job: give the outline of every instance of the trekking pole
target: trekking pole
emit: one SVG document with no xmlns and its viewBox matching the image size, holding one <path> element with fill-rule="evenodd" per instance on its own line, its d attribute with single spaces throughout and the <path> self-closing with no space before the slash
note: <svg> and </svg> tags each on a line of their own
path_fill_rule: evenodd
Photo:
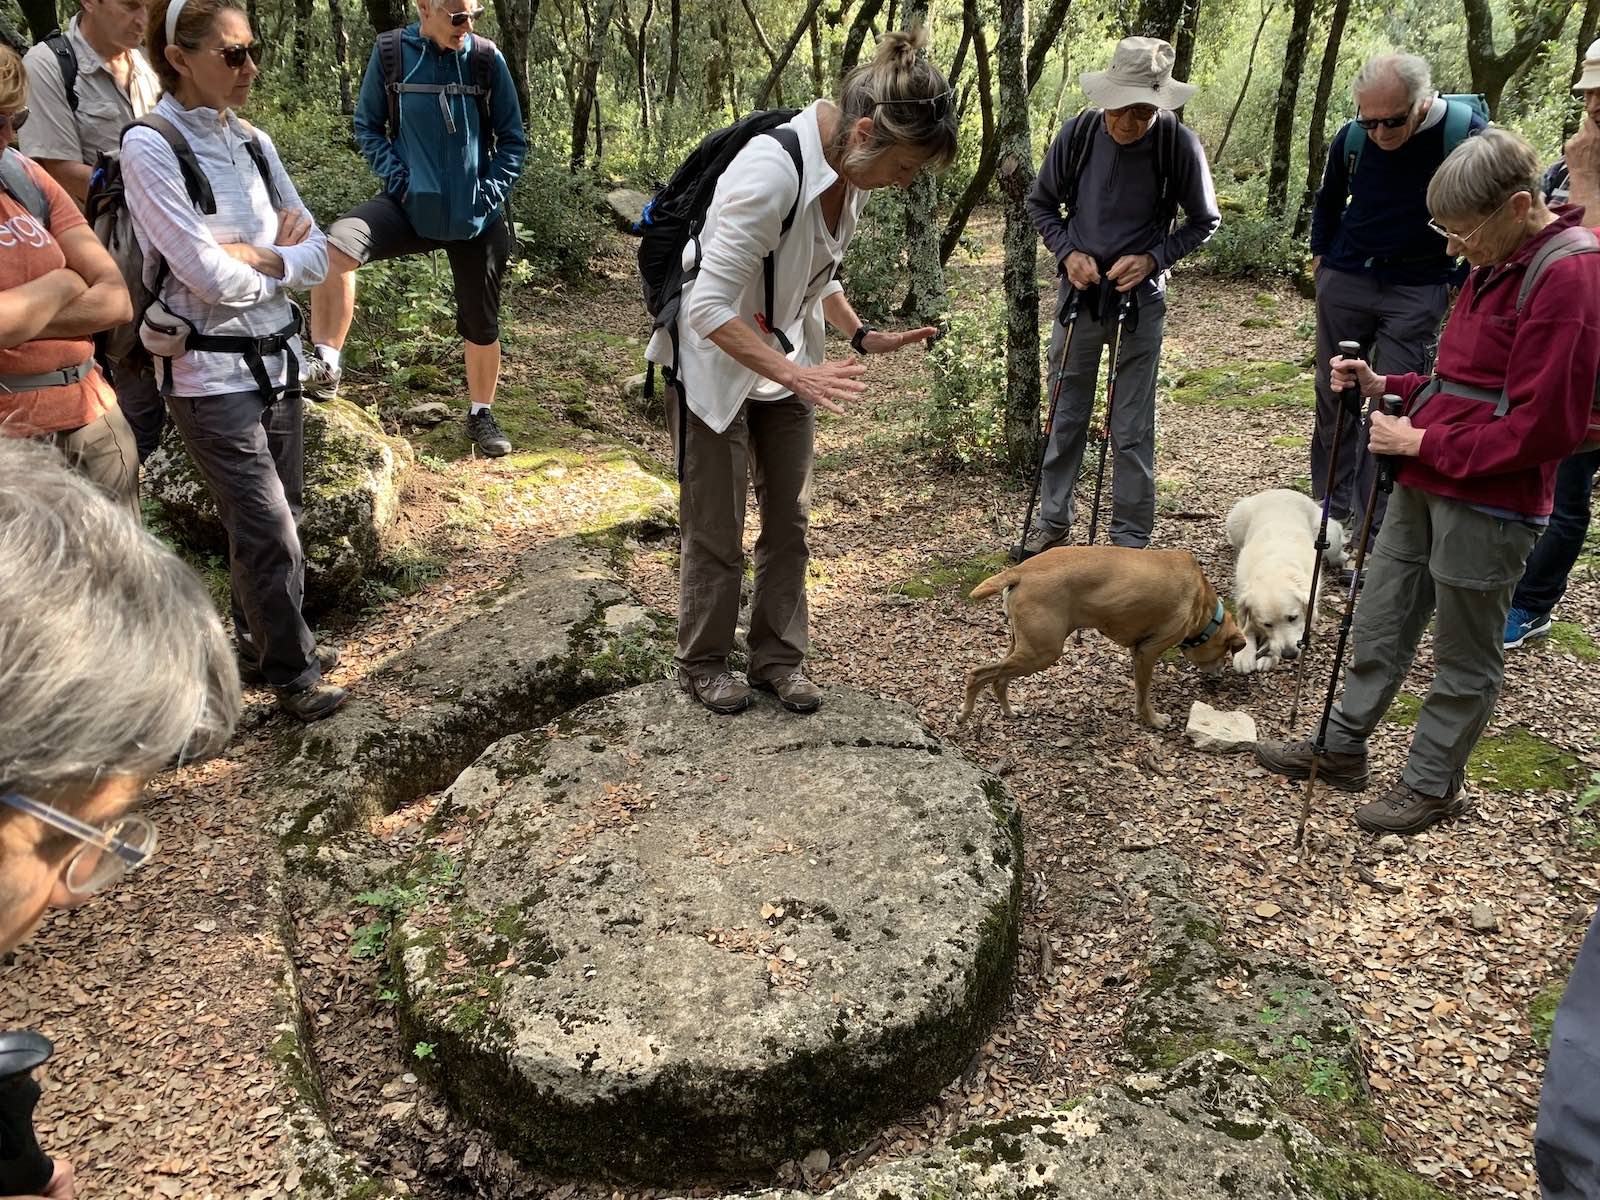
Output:
<svg viewBox="0 0 1600 1200">
<path fill-rule="evenodd" d="M 1345 414 L 1347 410 L 1357 414 L 1358 424 L 1361 399 L 1358 385 L 1353 381 L 1343 392 L 1335 411 L 1331 450 L 1325 480 L 1319 527 L 1315 544 L 1315 555 L 1308 599 L 1304 610 L 1305 622 L 1300 642 L 1289 725 L 1291 730 L 1296 727 L 1303 686 L 1304 673 L 1312 635 L 1312 624 L 1317 602 L 1321 569 L 1329 544 L 1327 539 L 1332 491 L 1337 473 Z M 1356 341 L 1343 341 L 1338 344 L 1343 359 L 1360 358 L 1362 346 Z"/>
<path fill-rule="evenodd" d="M 1397 462 L 1392 456 L 1380 456 L 1369 492 L 1345 608 L 1342 615 L 1335 655 L 1321 717 L 1312 750 L 1311 761 L 1295 841 L 1296 849 L 1302 845 L 1310 812 L 1319 764 L 1326 748 L 1325 744 L 1331 712 L 1338 686 L 1341 665 L 1351 628 L 1367 550 L 1367 541 L 1378 494 L 1391 492 Z M 1383 413 L 1392 417 L 1400 416 L 1403 401 L 1396 395 L 1384 394 L 1381 404 Z"/>
<path fill-rule="evenodd" d="M 1043 463 L 1052 433 L 1059 395 L 1066 371 L 1067 358 L 1071 345 L 1080 302 L 1081 293 L 1074 287 L 1057 317 L 1065 329 L 1062 352 L 1051 388 L 1043 437 L 1039 449 L 1029 497 L 1018 545 L 1011 558 L 1019 563 L 1026 557 L 1025 546 L 1035 505 L 1041 488 Z"/>
<path fill-rule="evenodd" d="M 1133 297 L 1131 291 L 1122 293 L 1118 308 L 1117 321 L 1113 331 L 1109 349 L 1109 356 L 1105 422 L 1100 450 L 1090 527 L 1087 544 L 1093 546 L 1096 538 L 1104 475 L 1110 438 L 1115 386 L 1122 330 L 1131 306 Z"/>
</svg>

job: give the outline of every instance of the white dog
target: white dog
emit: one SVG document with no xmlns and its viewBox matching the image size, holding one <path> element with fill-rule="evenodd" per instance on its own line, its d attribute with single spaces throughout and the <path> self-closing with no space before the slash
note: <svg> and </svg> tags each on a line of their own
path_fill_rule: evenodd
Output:
<svg viewBox="0 0 1600 1200">
<path fill-rule="evenodd" d="M 1241 674 L 1267 670 L 1279 662 L 1297 659 L 1303 632 L 1314 614 L 1306 612 L 1315 555 L 1315 539 L 1320 520 L 1320 504 L 1301 493 L 1286 489 L 1270 489 L 1236 502 L 1226 518 L 1226 535 L 1236 551 L 1234 599 L 1236 622 L 1246 638 L 1246 647 L 1234 655 L 1234 669 Z M 1325 563 L 1335 571 L 1344 563 L 1342 526 L 1330 518 Z"/>
</svg>

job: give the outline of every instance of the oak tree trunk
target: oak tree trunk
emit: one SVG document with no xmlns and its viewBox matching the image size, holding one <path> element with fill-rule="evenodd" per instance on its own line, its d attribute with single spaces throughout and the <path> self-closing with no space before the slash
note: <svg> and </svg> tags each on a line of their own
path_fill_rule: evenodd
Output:
<svg viewBox="0 0 1600 1200">
<path fill-rule="evenodd" d="M 1021 475 L 1036 458 L 1039 444 L 1040 371 L 1039 366 L 1039 296 L 1036 261 L 1037 235 L 1026 209 L 1026 199 L 1035 175 L 1031 150 L 1025 46 L 1026 32 L 1026 0 L 1000 0 L 1000 27 L 997 45 L 1001 122 L 998 130 L 999 156 L 998 178 L 1005 200 L 1003 288 L 1007 309 L 1006 376 L 1004 431 L 1008 467 Z"/>
<path fill-rule="evenodd" d="M 937 187 L 932 172 L 923 169 L 905 192 L 903 201 L 909 272 L 909 288 L 899 312 L 913 327 L 936 324 L 947 310 L 948 304 L 940 254 L 940 230 L 936 222 Z M 904 15 L 905 28 L 912 28 L 927 23 L 929 0 L 908 0 Z"/>
<path fill-rule="evenodd" d="M 1484 95 L 1492 115 L 1496 114 L 1507 83 L 1518 70 L 1539 51 L 1545 42 L 1558 35 L 1569 12 L 1576 6 L 1569 0 L 1546 0 L 1518 16 L 1513 14 L 1513 40 L 1505 51 L 1495 50 L 1494 19 L 1488 0 L 1464 0 L 1467 29 L 1467 54 L 1473 90 Z"/>
<path fill-rule="evenodd" d="M 352 82 L 349 61 L 349 40 L 342 0 L 328 0 L 328 5 L 341 112 L 345 116 L 353 114 Z"/>
<path fill-rule="evenodd" d="M 1325 167 L 1327 114 L 1337 67 L 1342 36 L 1350 8 L 1350 0 L 1335 0 L 1320 70 L 1310 121 L 1306 183 L 1295 227 L 1295 240 L 1303 238 L 1309 229 L 1312 206 Z"/>
<path fill-rule="evenodd" d="M 1315 0 L 1292 0 L 1290 29 L 1284 52 L 1284 66 L 1277 97 L 1267 191 L 1267 205 L 1269 213 L 1281 218 L 1286 212 L 1288 184 L 1292 160 L 1293 138 L 1299 90 Z"/>
<path fill-rule="evenodd" d="M 979 162 L 966 188 L 956 203 L 947 219 L 940 246 L 941 263 L 947 262 L 958 243 L 970 214 L 986 194 L 994 174 L 998 153 L 990 59 L 987 40 L 976 0 L 964 0 L 964 18 L 970 22 L 977 70 L 977 88 L 980 105 L 982 135 Z"/>
<path fill-rule="evenodd" d="M 574 113 L 569 167 L 572 173 L 577 173 L 584 168 L 591 113 L 594 117 L 598 158 L 602 146 L 598 119 L 599 103 L 597 86 L 607 32 L 611 23 L 611 16 L 614 0 L 598 0 L 586 44 L 586 53 L 579 82 Z"/>
</svg>

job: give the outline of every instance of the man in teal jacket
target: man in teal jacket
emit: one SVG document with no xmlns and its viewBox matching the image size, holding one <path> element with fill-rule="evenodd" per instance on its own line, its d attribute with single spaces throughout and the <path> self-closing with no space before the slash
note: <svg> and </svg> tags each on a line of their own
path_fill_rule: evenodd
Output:
<svg viewBox="0 0 1600 1200">
<path fill-rule="evenodd" d="M 471 31 L 483 9 L 472 0 L 417 0 L 419 22 L 380 36 L 367 66 L 354 119 L 357 144 L 384 186 L 382 193 L 339 218 L 328 230 L 329 271 L 325 282 L 312 290 L 311 331 L 316 350 L 305 372 L 307 393 L 320 400 L 337 394 L 341 352 L 355 312 L 355 270 L 365 263 L 439 249 L 448 255 L 455 287 L 458 331 L 464 340 L 469 400 L 467 433 L 482 454 L 498 458 L 512 449 L 491 411 L 501 366 L 499 323 L 501 280 L 513 240 L 506 202 L 523 166 L 527 144 L 511 72 L 497 48 Z"/>
</svg>

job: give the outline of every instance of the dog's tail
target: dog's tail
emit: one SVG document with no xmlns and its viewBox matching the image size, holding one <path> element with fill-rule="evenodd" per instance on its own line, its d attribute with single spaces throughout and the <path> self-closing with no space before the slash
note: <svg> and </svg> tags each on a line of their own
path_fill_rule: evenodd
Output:
<svg viewBox="0 0 1600 1200">
<path fill-rule="evenodd" d="M 1020 582 L 1020 575 L 1016 567 L 1012 567 L 990 577 L 979 583 L 968 596 L 973 600 L 984 600 Z"/>
</svg>

